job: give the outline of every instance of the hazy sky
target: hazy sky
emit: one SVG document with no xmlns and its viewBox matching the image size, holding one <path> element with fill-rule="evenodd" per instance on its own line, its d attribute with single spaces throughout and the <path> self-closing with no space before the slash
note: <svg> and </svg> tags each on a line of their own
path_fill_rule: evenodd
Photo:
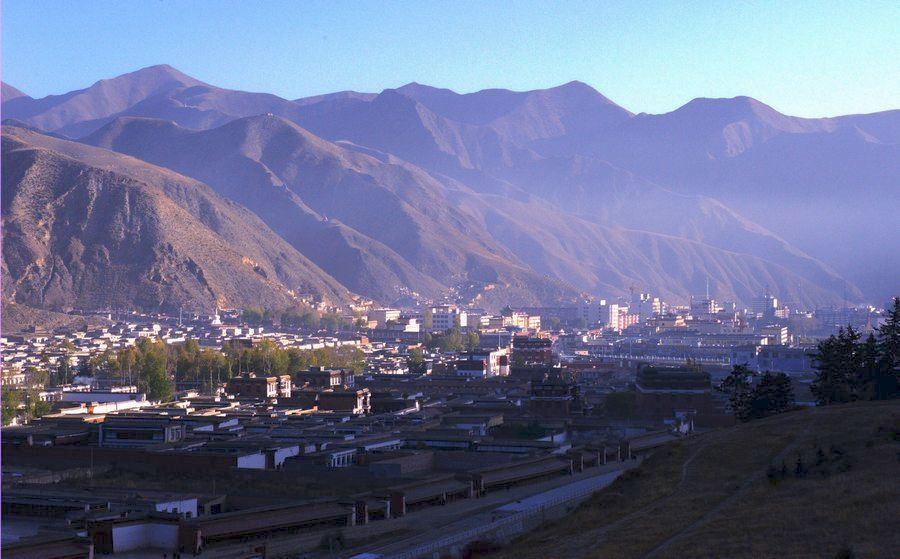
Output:
<svg viewBox="0 0 900 559">
<path fill-rule="evenodd" d="M 345 89 L 376 91 L 414 81 L 466 92 L 489 87 L 528 89 L 553 86 L 575 79 L 588 83 L 633 112 L 669 112 L 695 97 L 753 96 L 786 113 L 804 116 L 825 116 L 900 108 L 900 1 L 756 1 L 716 0 L 692 2 L 637 1 L 603 2 L 547 1 L 323 1 L 137 0 L 99 1 L 2 0 L 2 78 L 34 97 L 85 87 L 100 79 L 165 62 L 196 78 L 222 87 L 269 92 L 292 98 Z"/>
</svg>

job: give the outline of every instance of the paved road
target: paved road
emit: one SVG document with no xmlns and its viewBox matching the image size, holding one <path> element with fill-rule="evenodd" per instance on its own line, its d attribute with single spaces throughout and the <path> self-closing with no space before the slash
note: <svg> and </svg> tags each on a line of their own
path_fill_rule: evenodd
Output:
<svg viewBox="0 0 900 559">
<path fill-rule="evenodd" d="M 459 501 L 443 507 L 435 507 L 411 515 L 407 518 L 419 529 L 416 534 L 404 539 L 361 546 L 343 553 L 339 557 L 346 557 L 365 552 L 377 553 L 387 555 L 401 552 L 422 544 L 427 543 L 489 523 L 494 519 L 496 509 L 508 504 L 531 502 L 532 507 L 537 505 L 539 501 L 547 500 L 570 493 L 573 485 L 588 479 L 603 476 L 607 483 L 611 483 L 619 472 L 635 465 L 636 462 L 609 463 L 598 468 L 591 468 L 571 476 L 564 476 L 544 482 L 522 486 L 505 491 L 494 492 L 480 498 Z"/>
<path fill-rule="evenodd" d="M 559 488 L 564 488 L 579 481 L 620 471 L 636 465 L 635 461 L 623 462 L 613 462 L 603 466 L 590 468 L 570 476 L 561 476 L 542 482 L 529 484 L 502 491 L 495 491 L 482 497 L 455 501 L 443 506 L 436 506 L 413 512 L 403 517 L 389 520 L 375 521 L 381 533 L 371 536 L 371 542 L 338 552 L 320 551 L 301 552 L 296 550 L 312 547 L 322 540 L 323 535 L 337 531 L 309 533 L 257 541 L 266 544 L 268 555 L 273 557 L 292 556 L 314 559 L 329 559 L 346 558 L 364 552 L 395 553 L 425 542 L 429 542 L 491 521 L 495 510 L 504 505 L 527 499 L 539 494 Z M 232 559 L 244 556 L 253 546 L 252 542 L 209 547 L 198 559 L 213 558 Z M 343 529 L 349 540 L 358 538 L 353 528 Z"/>
</svg>

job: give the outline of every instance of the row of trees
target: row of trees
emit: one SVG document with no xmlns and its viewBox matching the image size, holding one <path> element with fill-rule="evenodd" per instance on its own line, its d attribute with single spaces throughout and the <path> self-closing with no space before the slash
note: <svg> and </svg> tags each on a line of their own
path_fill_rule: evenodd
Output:
<svg viewBox="0 0 900 559">
<path fill-rule="evenodd" d="M 328 347 L 311 350 L 303 350 L 296 348 L 282 349 L 269 339 L 249 348 L 227 342 L 222 349 L 202 348 L 196 339 L 188 339 L 182 344 L 173 345 L 149 338 L 141 338 L 134 346 L 114 352 L 108 351 L 83 361 L 76 367 L 71 367 L 67 358 L 61 359 L 60 365 L 49 375 L 35 376 L 34 386 L 41 390 L 45 385 L 53 386 L 72 382 L 76 375 L 114 379 L 126 384 L 134 384 L 152 400 L 169 400 L 175 392 L 175 382 L 192 383 L 207 392 L 236 375 L 247 372 L 269 375 L 291 374 L 315 366 L 330 368 L 348 368 L 359 374 L 365 366 L 365 354 L 356 347 L 338 348 Z M 11 394 L 4 402 L 9 402 L 8 408 L 13 409 Z"/>
<path fill-rule="evenodd" d="M 2 391 L 2 398 L 0 398 L 0 411 L 2 411 L 2 425 L 8 425 L 22 410 L 26 420 L 40 417 L 50 412 L 51 408 L 50 404 L 39 397 L 48 379 L 48 372 L 34 367 L 29 367 L 25 371 L 27 385 L 23 390 L 7 388 Z"/>
<path fill-rule="evenodd" d="M 719 388 L 728 395 L 730 409 L 737 419 L 744 422 L 791 410 L 795 407 L 795 396 L 790 378 L 783 373 L 764 372 L 755 384 L 752 381 L 754 375 L 746 365 L 736 365 L 731 372 L 722 382 Z"/>
<path fill-rule="evenodd" d="M 434 334 L 426 333 L 424 339 L 426 347 L 433 351 L 449 352 L 450 351 L 471 351 L 478 347 L 480 342 L 480 338 L 476 332 L 470 331 L 463 335 L 458 328 L 452 328 L 441 334 Z"/>
<path fill-rule="evenodd" d="M 298 304 L 281 311 L 275 311 L 258 306 L 245 307 L 242 312 L 242 320 L 248 324 L 255 325 L 278 323 L 285 326 L 315 330 L 323 329 L 332 331 L 351 326 L 363 327 L 364 323 L 359 318 L 351 322 L 339 314 L 322 312 L 307 305 Z"/>
<path fill-rule="evenodd" d="M 879 328 L 877 336 L 872 333 L 863 341 L 860 333 L 851 326 L 820 342 L 813 357 L 816 376 L 811 389 L 818 405 L 824 405 L 862 400 L 882 400 L 900 397 L 900 312 L 900 298 L 895 298 L 883 324 Z"/>
</svg>

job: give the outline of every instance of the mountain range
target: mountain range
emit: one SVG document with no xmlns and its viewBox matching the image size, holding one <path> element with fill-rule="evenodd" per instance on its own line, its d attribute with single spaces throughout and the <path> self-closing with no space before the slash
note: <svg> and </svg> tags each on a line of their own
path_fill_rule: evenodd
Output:
<svg viewBox="0 0 900 559">
<path fill-rule="evenodd" d="M 900 288 L 900 231 L 896 214 L 900 203 L 900 111 L 822 119 L 787 117 L 753 98 L 698 99 L 663 115 L 633 114 L 581 82 L 528 92 L 493 89 L 464 95 L 415 83 L 376 94 L 347 91 L 296 100 L 211 86 L 162 64 L 99 82 L 85 89 L 37 99 L 3 83 L 3 297 L 43 308 L 132 304 L 141 307 L 283 304 L 300 294 L 342 303 L 355 293 L 389 304 L 412 293 L 432 299 L 450 293 L 489 307 L 570 301 L 588 294 L 616 297 L 636 288 L 682 302 L 704 291 L 707 280 L 716 297 L 746 303 L 767 289 L 802 307 L 881 300 Z"/>
</svg>

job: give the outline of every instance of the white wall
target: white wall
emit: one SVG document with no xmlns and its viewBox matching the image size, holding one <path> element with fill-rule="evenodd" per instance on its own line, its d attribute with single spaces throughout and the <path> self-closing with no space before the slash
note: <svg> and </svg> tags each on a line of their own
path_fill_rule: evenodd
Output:
<svg viewBox="0 0 900 559">
<path fill-rule="evenodd" d="M 156 508 L 157 512 L 174 512 L 177 508 L 177 513 L 185 516 L 187 512 L 191 513 L 191 518 L 198 516 L 198 503 L 196 498 L 191 499 L 177 500 L 157 503 Z"/>
<path fill-rule="evenodd" d="M 176 550 L 178 543 L 178 524 L 172 524 L 148 523 L 131 524 L 113 527 L 113 551 L 116 553 L 141 549 L 152 548 L 166 550 Z"/>
<path fill-rule="evenodd" d="M 264 453 L 259 453 L 257 454 L 247 455 L 238 457 L 237 465 L 239 468 L 258 469 L 266 469 L 266 457 Z"/>
<path fill-rule="evenodd" d="M 275 451 L 274 462 L 275 460 L 275 466 L 278 467 L 282 466 L 286 458 L 299 455 L 300 452 L 299 445 L 284 448 L 280 448 Z"/>
</svg>

